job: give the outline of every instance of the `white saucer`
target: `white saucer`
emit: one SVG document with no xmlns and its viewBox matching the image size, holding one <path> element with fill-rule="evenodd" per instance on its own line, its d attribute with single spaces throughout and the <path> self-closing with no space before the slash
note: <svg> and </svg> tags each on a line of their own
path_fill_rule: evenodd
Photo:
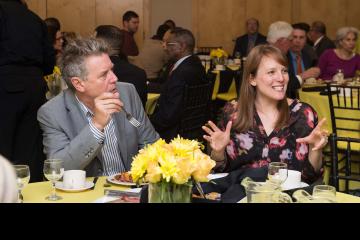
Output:
<svg viewBox="0 0 360 240">
<path fill-rule="evenodd" d="M 210 174 L 207 176 L 209 180 L 212 180 L 225 177 L 230 173 L 216 173 L 214 174 Z"/>
<path fill-rule="evenodd" d="M 84 188 L 74 189 L 65 188 L 63 185 L 63 182 L 56 182 L 55 184 L 55 188 L 66 192 L 79 192 L 84 191 L 88 189 L 89 189 L 94 186 L 94 183 L 93 182 L 89 182 L 87 181 Z"/>
<path fill-rule="evenodd" d="M 284 187 L 282 185 L 282 189 L 283 191 L 299 188 L 303 188 L 308 186 L 310 185 L 304 182 L 300 182 L 300 186 L 296 187 L 290 187 L 292 186 Z"/>
</svg>

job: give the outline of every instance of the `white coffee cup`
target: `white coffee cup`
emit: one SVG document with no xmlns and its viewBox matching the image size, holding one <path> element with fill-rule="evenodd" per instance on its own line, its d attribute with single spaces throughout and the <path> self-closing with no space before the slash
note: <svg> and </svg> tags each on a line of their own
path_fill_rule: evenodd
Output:
<svg viewBox="0 0 360 240">
<path fill-rule="evenodd" d="M 282 188 L 285 189 L 289 189 L 300 188 L 301 186 L 301 172 L 293 170 L 288 170 L 288 176 L 286 180 L 282 185 Z"/>
<path fill-rule="evenodd" d="M 215 70 L 220 70 L 218 71 L 224 70 L 225 70 L 225 69 L 224 65 L 216 65 L 215 68 Z"/>
<path fill-rule="evenodd" d="M 241 59 L 237 58 L 235 60 L 234 58 L 234 63 L 237 64 L 241 64 Z"/>
<path fill-rule="evenodd" d="M 67 170 L 69 171 L 65 171 L 63 177 L 63 186 L 68 189 L 80 189 L 85 187 L 86 177 L 86 172 L 82 170 Z"/>
</svg>

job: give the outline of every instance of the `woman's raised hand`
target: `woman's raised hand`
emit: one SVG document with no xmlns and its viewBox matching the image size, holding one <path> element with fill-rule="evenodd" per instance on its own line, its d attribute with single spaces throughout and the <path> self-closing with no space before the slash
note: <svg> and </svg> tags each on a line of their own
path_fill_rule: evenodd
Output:
<svg viewBox="0 0 360 240">
<path fill-rule="evenodd" d="M 209 142 L 210 146 L 213 151 L 218 152 L 224 151 L 227 145 L 229 144 L 230 140 L 230 133 L 232 125 L 232 120 L 227 123 L 225 131 L 221 131 L 212 121 L 209 121 L 207 125 L 202 127 L 202 129 L 209 135 L 204 135 L 203 138 Z"/>
<path fill-rule="evenodd" d="M 301 143 L 305 143 L 309 144 L 312 148 L 313 151 L 319 150 L 323 148 L 327 145 L 328 141 L 328 134 L 329 134 L 327 130 L 322 129 L 323 124 L 327 121 L 325 120 L 327 119 L 323 118 L 308 136 L 303 138 L 298 138 L 296 141 L 296 142 Z"/>
</svg>

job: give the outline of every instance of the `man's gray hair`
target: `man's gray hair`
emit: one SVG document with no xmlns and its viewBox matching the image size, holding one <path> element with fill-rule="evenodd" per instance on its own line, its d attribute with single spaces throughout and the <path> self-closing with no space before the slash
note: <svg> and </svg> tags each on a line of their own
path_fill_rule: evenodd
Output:
<svg viewBox="0 0 360 240">
<path fill-rule="evenodd" d="M 287 38 L 291 35 L 293 30 L 292 26 L 288 23 L 283 21 L 278 21 L 273 23 L 269 26 L 269 30 L 267 35 L 267 39 L 268 43 L 273 44 L 277 42 L 280 38 Z"/>
<path fill-rule="evenodd" d="M 343 27 L 337 30 L 335 43 L 337 47 L 338 47 L 341 40 L 345 38 L 346 38 L 347 34 L 352 33 L 354 33 L 355 37 L 355 41 L 356 40 L 358 39 L 359 31 L 357 28 L 353 27 Z"/>
<path fill-rule="evenodd" d="M 75 91 L 75 89 L 71 82 L 71 78 L 78 77 L 83 80 L 86 80 L 88 73 L 85 63 L 86 58 L 93 56 L 99 56 L 103 54 L 108 54 L 109 50 L 108 45 L 103 41 L 98 39 L 92 38 L 86 38 L 82 39 L 76 39 L 68 44 L 64 50 L 62 55 L 60 59 L 60 68 L 63 79 L 71 90 Z"/>
<path fill-rule="evenodd" d="M 187 49 L 188 53 L 192 54 L 193 51 L 195 46 L 195 39 L 193 34 L 190 30 L 178 27 L 176 27 L 169 32 L 173 35 L 174 35 L 175 40 L 185 44 Z"/>
</svg>

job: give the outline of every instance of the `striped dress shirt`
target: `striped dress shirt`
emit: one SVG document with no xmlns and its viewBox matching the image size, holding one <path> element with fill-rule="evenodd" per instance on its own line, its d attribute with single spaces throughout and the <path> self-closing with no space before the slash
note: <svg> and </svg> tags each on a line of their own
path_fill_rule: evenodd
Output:
<svg viewBox="0 0 360 240">
<path fill-rule="evenodd" d="M 90 129 L 94 136 L 100 144 L 104 144 L 98 157 L 100 159 L 103 169 L 102 175 L 107 176 L 115 174 L 126 171 L 124 165 L 123 161 L 121 158 L 118 142 L 115 131 L 115 126 L 114 121 L 112 116 L 111 119 L 104 129 L 104 132 L 97 129 L 92 122 L 92 119 L 94 115 L 91 110 L 84 105 L 76 96 L 76 98 L 89 123 Z"/>
</svg>

